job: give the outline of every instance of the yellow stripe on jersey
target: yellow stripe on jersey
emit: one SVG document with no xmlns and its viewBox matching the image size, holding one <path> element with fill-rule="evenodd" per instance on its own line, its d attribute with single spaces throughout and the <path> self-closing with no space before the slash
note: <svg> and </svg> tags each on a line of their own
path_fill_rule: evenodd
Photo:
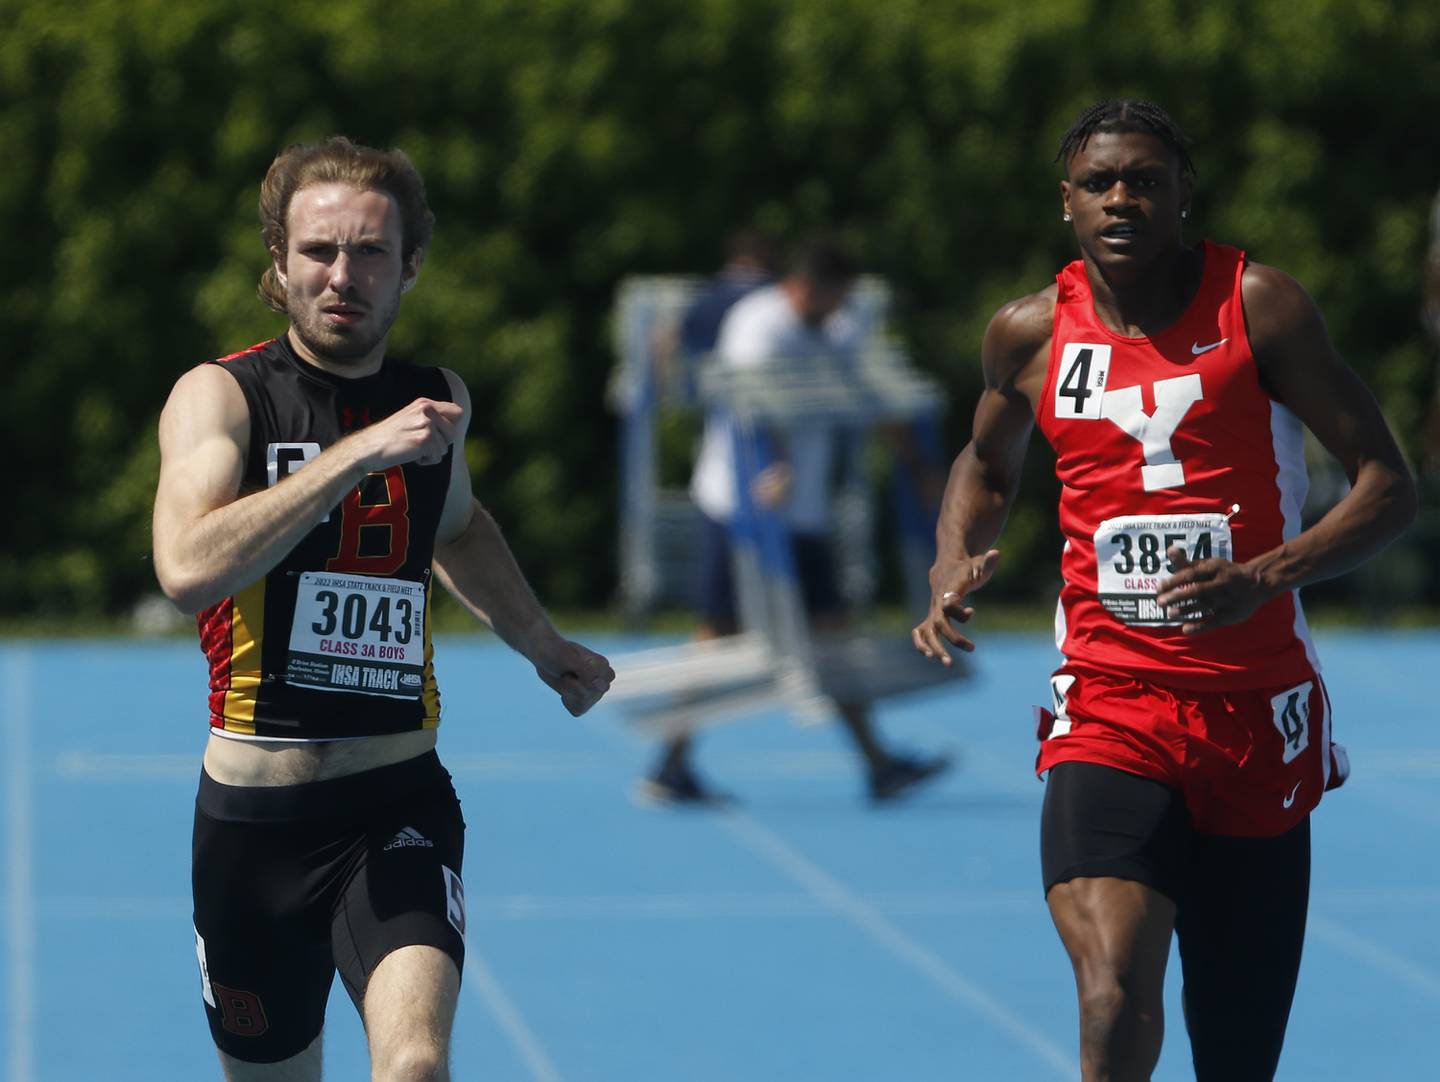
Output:
<svg viewBox="0 0 1440 1082">
<path fill-rule="evenodd" d="M 238 734 L 254 735 L 256 731 L 254 721 L 256 701 L 261 681 L 261 658 L 263 642 L 263 621 L 265 598 L 265 579 L 263 575 L 257 582 L 236 593 L 232 601 L 231 630 L 232 642 L 230 687 L 226 694 L 224 707 L 225 729 Z"/>
<path fill-rule="evenodd" d="M 431 635 L 431 604 L 433 597 L 434 574 L 426 580 L 426 602 L 424 610 L 424 688 L 423 693 L 424 715 L 422 722 L 422 729 L 433 729 L 438 727 L 440 720 L 440 700 L 433 665 L 433 641 Z"/>
</svg>

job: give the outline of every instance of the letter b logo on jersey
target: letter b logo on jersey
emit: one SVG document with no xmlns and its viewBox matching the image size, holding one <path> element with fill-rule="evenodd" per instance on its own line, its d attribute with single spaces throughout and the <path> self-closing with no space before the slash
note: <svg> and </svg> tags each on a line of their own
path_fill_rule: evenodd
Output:
<svg viewBox="0 0 1440 1082">
<path fill-rule="evenodd" d="M 267 445 L 266 459 L 267 483 L 269 487 L 273 487 L 287 476 L 294 473 L 321 454 L 320 444 L 313 442 L 272 442 Z M 322 521 L 329 523 L 329 514 Z"/>
</svg>

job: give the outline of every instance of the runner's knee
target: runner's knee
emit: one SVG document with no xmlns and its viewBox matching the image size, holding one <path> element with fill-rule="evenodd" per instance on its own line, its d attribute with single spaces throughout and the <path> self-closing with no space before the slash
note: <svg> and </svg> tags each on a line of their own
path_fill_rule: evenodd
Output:
<svg viewBox="0 0 1440 1082">
<path fill-rule="evenodd" d="M 1080 980 L 1078 992 L 1082 1033 L 1087 1039 L 1101 1038 L 1113 1030 L 1126 1013 L 1127 999 L 1125 990 L 1118 980 L 1092 977 Z"/>
<path fill-rule="evenodd" d="M 397 1044 L 381 1052 L 377 1050 L 372 1068 L 374 1082 L 449 1082 L 448 1057 L 443 1048 L 423 1034 L 415 1034 L 400 1039 Z"/>
<path fill-rule="evenodd" d="M 1159 990 L 1144 987 L 1149 981 L 1138 980 L 1132 975 L 1110 970 L 1097 971 L 1093 966 L 1086 973 L 1077 973 L 1077 989 L 1083 1027 L 1088 1031 L 1091 1026 L 1110 1028 L 1127 1019 L 1144 1022 L 1160 1016 L 1163 1004 Z"/>
</svg>

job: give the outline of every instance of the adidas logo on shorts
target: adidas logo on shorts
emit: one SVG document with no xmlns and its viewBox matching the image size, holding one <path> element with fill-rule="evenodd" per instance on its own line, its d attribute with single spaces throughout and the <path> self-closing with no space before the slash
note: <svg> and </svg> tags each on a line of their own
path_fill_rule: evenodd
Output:
<svg viewBox="0 0 1440 1082">
<path fill-rule="evenodd" d="M 383 847 L 382 851 L 388 851 L 392 849 L 408 847 L 433 847 L 434 843 L 427 839 L 412 827 L 406 827 L 396 834 L 394 838 Z"/>
</svg>

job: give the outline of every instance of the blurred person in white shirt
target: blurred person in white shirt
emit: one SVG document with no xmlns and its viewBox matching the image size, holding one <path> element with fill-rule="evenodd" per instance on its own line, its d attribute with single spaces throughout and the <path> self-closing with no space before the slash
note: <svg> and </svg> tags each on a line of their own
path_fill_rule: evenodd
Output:
<svg viewBox="0 0 1440 1082">
<path fill-rule="evenodd" d="M 844 307 L 856 277 L 856 265 L 846 250 L 823 238 L 799 246 L 780 282 L 751 291 L 732 305 L 724 318 L 714 352 L 717 363 L 740 368 L 808 358 L 854 361 L 864 343 L 864 330 Z M 777 459 L 757 476 L 751 491 L 758 504 L 781 516 L 787 528 L 805 608 L 816 631 L 835 631 L 844 626 L 844 607 L 829 538 L 831 510 L 830 480 L 838 447 L 838 428 L 822 420 L 799 422 L 770 433 Z M 714 412 L 707 416 L 690 492 L 702 518 L 699 568 L 700 640 L 732 635 L 739 630 L 731 569 L 730 524 L 737 510 L 737 484 L 731 421 Z M 877 737 L 866 702 L 838 703 L 842 722 L 862 759 L 871 800 L 890 801 L 946 770 L 948 758 L 900 755 L 887 749 Z M 683 733 L 669 738 L 653 771 L 639 783 L 640 795 L 662 804 L 707 804 L 718 799 L 692 768 L 693 734 Z"/>
</svg>

